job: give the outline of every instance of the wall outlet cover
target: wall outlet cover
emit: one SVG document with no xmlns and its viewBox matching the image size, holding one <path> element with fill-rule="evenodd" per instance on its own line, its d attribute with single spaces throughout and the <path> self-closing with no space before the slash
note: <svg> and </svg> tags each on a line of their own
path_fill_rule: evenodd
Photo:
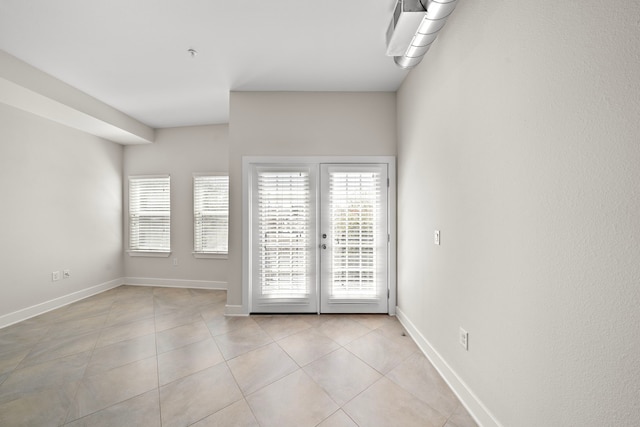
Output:
<svg viewBox="0 0 640 427">
<path fill-rule="evenodd" d="M 468 351 L 468 332 L 461 327 L 459 329 L 459 342 L 462 347 L 466 350 Z"/>
</svg>

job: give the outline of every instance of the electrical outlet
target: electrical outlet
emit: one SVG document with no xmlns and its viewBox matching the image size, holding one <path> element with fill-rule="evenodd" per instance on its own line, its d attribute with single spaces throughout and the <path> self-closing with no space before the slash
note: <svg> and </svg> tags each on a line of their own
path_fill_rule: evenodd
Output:
<svg viewBox="0 0 640 427">
<path fill-rule="evenodd" d="M 63 271 L 63 279 L 67 279 L 71 277 L 71 271 L 68 269 L 64 270 Z"/>
<path fill-rule="evenodd" d="M 434 244 L 436 245 L 440 245 L 440 230 L 435 230 L 434 233 Z"/>
<path fill-rule="evenodd" d="M 58 281 L 60 278 L 60 271 L 56 271 L 52 272 L 52 281 Z"/>
<path fill-rule="evenodd" d="M 459 342 L 462 347 L 466 350 L 468 351 L 468 332 L 461 327 L 459 329 Z"/>
</svg>

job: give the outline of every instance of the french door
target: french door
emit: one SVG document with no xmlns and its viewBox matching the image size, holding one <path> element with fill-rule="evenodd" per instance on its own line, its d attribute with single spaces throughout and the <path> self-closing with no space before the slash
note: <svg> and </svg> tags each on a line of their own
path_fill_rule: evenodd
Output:
<svg viewBox="0 0 640 427">
<path fill-rule="evenodd" d="M 249 264 L 251 268 L 251 312 L 328 313 L 388 313 L 388 172 L 387 164 L 319 164 L 253 164 L 249 178 L 250 182 L 251 247 Z"/>
</svg>

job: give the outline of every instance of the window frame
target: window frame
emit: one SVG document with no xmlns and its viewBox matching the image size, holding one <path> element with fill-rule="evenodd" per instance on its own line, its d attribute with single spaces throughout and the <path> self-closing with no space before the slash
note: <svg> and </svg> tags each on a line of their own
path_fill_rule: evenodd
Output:
<svg viewBox="0 0 640 427">
<path fill-rule="evenodd" d="M 193 173 L 192 182 L 192 198 L 193 229 L 192 238 L 193 236 L 192 255 L 196 258 L 223 259 L 228 259 L 229 226 L 229 173 L 225 171 L 217 171 L 213 172 Z M 227 251 L 198 251 L 196 247 L 197 220 L 196 191 L 196 180 L 201 177 L 227 177 L 227 214 L 226 218 L 227 236 Z"/>
<path fill-rule="evenodd" d="M 171 178 L 169 174 L 158 174 L 154 175 L 132 175 L 128 176 L 127 187 L 127 200 L 128 204 L 127 209 L 127 224 L 128 228 L 127 233 L 127 253 L 133 257 L 169 257 L 171 254 Z M 145 249 L 134 249 L 131 247 L 132 237 L 132 233 L 131 186 L 131 182 L 138 179 L 168 179 L 169 199 L 169 215 L 168 213 L 169 220 L 168 224 L 169 228 L 168 234 L 169 244 L 169 249 L 163 249 L 153 250 Z"/>
</svg>

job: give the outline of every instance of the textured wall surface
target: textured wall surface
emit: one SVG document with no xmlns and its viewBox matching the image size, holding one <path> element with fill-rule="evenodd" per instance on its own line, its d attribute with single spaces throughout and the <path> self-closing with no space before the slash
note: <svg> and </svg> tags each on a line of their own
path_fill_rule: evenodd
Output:
<svg viewBox="0 0 640 427">
<path fill-rule="evenodd" d="M 69 128 L 0 103 L 0 264 L 2 273 L 0 280 L 0 316 L 93 287 L 122 277 L 122 146 Z M 53 282 L 51 272 L 71 269 L 71 277 Z"/>
<path fill-rule="evenodd" d="M 476 2 L 462 0 L 422 64 L 411 72 L 398 93 L 398 198 L 398 286 L 399 308 L 446 363 L 493 416 L 481 416 L 487 425 L 522 426 L 637 426 L 640 422 L 640 3 L 625 1 L 540 2 L 487 0 Z M 468 353 L 457 342 L 460 325 L 470 332 Z M 441 246 L 433 245 L 433 230 L 441 230 Z"/>
<path fill-rule="evenodd" d="M 227 282 L 227 259 L 197 259 L 193 257 L 193 173 L 214 172 L 228 172 L 228 153 L 229 145 L 227 125 L 211 125 L 160 129 L 156 131 L 156 141 L 152 144 L 125 147 L 124 158 L 124 211 L 126 217 L 128 210 L 128 175 L 141 175 L 169 174 L 171 178 L 171 254 L 169 258 L 157 257 L 131 257 L 125 253 L 125 277 L 188 280 L 199 280 L 221 282 Z M 124 236 L 126 249 L 128 247 L 128 230 L 125 220 Z M 172 261 L 177 258 L 178 262 L 177 267 Z"/>
<path fill-rule="evenodd" d="M 232 305 L 241 305 L 242 299 L 242 156 L 380 156 L 396 155 L 396 98 L 392 92 L 374 93 L 262 92 L 232 92 L 230 108 L 230 135 L 231 139 L 229 163 L 230 171 L 230 243 L 228 303 Z"/>
</svg>

